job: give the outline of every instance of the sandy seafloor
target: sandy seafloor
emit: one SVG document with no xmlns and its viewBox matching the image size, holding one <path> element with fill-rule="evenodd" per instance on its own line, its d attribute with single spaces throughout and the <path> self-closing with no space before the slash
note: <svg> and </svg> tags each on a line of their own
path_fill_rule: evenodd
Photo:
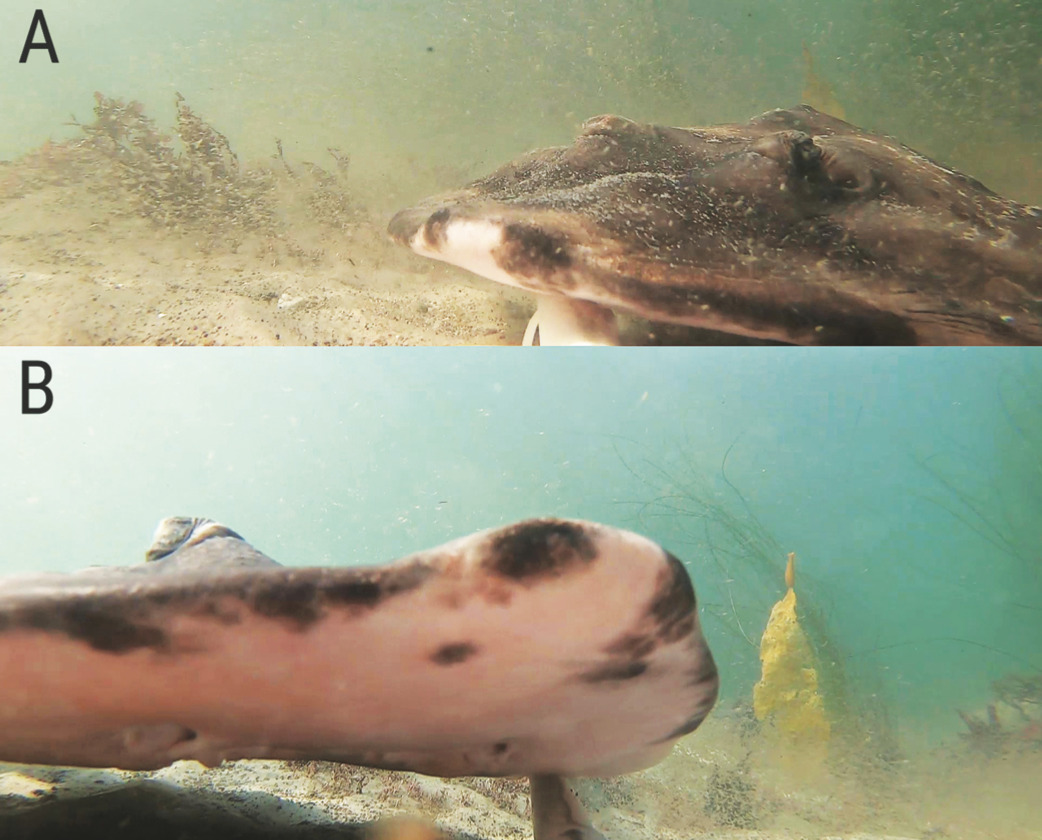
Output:
<svg viewBox="0 0 1042 840">
<path fill-rule="evenodd" d="M 700 730 L 679 743 L 666 761 L 644 772 L 603 780 L 579 780 L 576 787 L 595 824 L 608 840 L 688 840 L 692 838 L 734 838 L 850 840 L 935 838 L 1027 840 L 1038 837 L 1037 792 L 1042 784 L 1038 746 L 984 754 L 961 742 L 916 756 L 871 761 L 834 748 L 826 769 L 809 775 L 742 732 L 737 718 L 724 713 L 711 718 Z M 278 837 L 283 838 L 368 836 L 374 821 L 399 816 L 423 819 L 449 837 L 512 840 L 531 837 L 531 815 L 525 779 L 442 779 L 314 762 L 240 761 L 209 770 L 192 761 L 149 773 L 0 765 L 0 822 L 5 840 L 45 840 L 75 829 L 77 838 L 199 838 Z M 404 840 L 415 835 L 402 831 L 389 837 Z"/>
<path fill-rule="evenodd" d="M 0 167 L 0 345 L 301 346 L 392 346 L 519 345 L 536 304 L 530 295 L 414 254 L 390 240 L 385 230 L 392 212 L 353 208 L 333 225 L 316 223 L 299 196 L 284 198 L 282 226 L 274 233 L 240 230 L 213 235 L 204 227 L 166 227 L 140 215 L 131 196 L 98 189 L 78 175 L 57 176 L 34 155 Z M 721 338 L 705 331 L 644 321 L 619 313 L 622 344 L 718 343 Z M 725 337 L 724 343 L 758 343 Z"/>
<path fill-rule="evenodd" d="M 393 212 L 434 191 L 453 189 L 489 170 L 464 167 L 445 172 L 407 160 L 392 180 L 352 168 L 329 155 L 317 163 L 276 155 L 241 163 L 222 134 L 185 106 L 188 119 L 173 129 L 152 121 L 139 104 L 97 95 L 94 123 L 79 124 L 83 136 L 44 144 L 13 160 L 0 162 L 0 345 L 194 345 L 285 346 L 519 344 L 535 304 L 531 296 L 417 255 L 390 241 L 385 229 Z M 739 339 L 679 327 L 652 324 L 623 316 L 619 325 L 623 344 L 746 343 Z M 1039 195 L 1031 166 L 1025 166 L 1020 180 L 1025 195 Z M 193 138 L 204 149 L 193 157 L 184 151 Z M 988 172 L 992 154 L 974 158 Z"/>
<path fill-rule="evenodd" d="M 534 305 L 525 295 L 419 257 L 389 240 L 385 229 L 392 210 L 371 209 L 373 204 L 394 204 L 390 186 L 382 196 L 367 196 L 328 159 L 319 164 L 275 158 L 241 165 L 220 134 L 201 122 L 207 153 L 190 160 L 183 152 L 184 138 L 171 140 L 120 100 L 108 100 L 96 111 L 98 134 L 44 145 L 15 160 L 0 162 L 0 345 L 422 345 L 519 343 Z"/>
<path fill-rule="evenodd" d="M 384 217 L 360 215 L 344 230 L 306 230 L 292 239 L 247 235 L 241 243 L 202 244 L 200 232 L 168 231 L 73 186 L 50 186 L 14 197 L 0 197 L 0 343 L 8 345 L 392 345 L 519 344 L 533 306 L 524 295 L 415 256 L 386 239 Z"/>
</svg>

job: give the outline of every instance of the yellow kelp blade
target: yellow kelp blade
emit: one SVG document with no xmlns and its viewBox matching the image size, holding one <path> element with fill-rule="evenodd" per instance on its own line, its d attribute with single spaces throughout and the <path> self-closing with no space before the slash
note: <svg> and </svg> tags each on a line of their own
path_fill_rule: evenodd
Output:
<svg viewBox="0 0 1042 840">
<path fill-rule="evenodd" d="M 770 723 L 772 736 L 789 770 L 800 769 L 813 776 L 820 770 L 827 755 L 831 729 L 818 683 L 818 674 L 812 649 L 797 617 L 797 600 L 794 588 L 794 555 L 790 554 L 786 573 L 787 593 L 773 608 L 761 641 L 760 656 L 762 667 L 761 679 L 754 687 L 754 711 L 758 720 Z"/>
</svg>

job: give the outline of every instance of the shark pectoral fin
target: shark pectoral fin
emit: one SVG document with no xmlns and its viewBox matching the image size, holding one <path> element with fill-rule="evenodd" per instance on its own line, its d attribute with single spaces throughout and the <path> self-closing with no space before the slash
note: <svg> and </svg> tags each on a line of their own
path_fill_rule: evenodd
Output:
<svg viewBox="0 0 1042 840">
<path fill-rule="evenodd" d="M 564 777 L 556 775 L 539 775 L 530 777 L 534 840 L 607 840 L 591 824 L 588 816 Z"/>
<path fill-rule="evenodd" d="M 552 294 L 537 294 L 537 308 L 528 325 L 522 342 L 523 346 L 534 346 L 537 336 L 540 346 L 612 346 L 618 344 L 619 338 L 615 315 L 610 309 L 591 302 Z"/>
</svg>

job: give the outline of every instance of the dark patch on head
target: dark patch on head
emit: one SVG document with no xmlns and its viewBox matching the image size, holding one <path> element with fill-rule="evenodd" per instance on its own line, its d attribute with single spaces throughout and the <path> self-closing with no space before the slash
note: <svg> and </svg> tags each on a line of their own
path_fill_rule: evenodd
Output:
<svg viewBox="0 0 1042 840">
<path fill-rule="evenodd" d="M 650 614 L 655 622 L 657 636 L 666 644 L 678 641 L 691 633 L 695 622 L 696 597 L 690 578 L 681 561 L 666 551 L 667 567 L 660 576 L 657 589 L 649 609 Z"/>
<path fill-rule="evenodd" d="M 438 665 L 447 666 L 461 663 L 470 658 L 478 652 L 478 647 L 470 642 L 458 642 L 442 645 L 429 657 L 432 662 Z"/>
<path fill-rule="evenodd" d="M 498 265 L 509 274 L 525 277 L 544 277 L 571 266 L 572 260 L 566 237 L 562 234 L 550 232 L 534 225 L 521 223 L 510 223 L 503 228 L 503 243 L 494 250 L 493 256 Z"/>
<path fill-rule="evenodd" d="M 499 756 L 503 755 L 508 751 L 509 747 L 509 743 L 506 741 L 499 741 L 494 744 L 492 750 L 493 754 Z"/>
<path fill-rule="evenodd" d="M 556 520 L 532 520 L 504 530 L 493 538 L 488 557 L 481 565 L 494 573 L 514 580 L 527 580 L 560 576 L 576 565 L 588 564 L 597 557 L 596 546 L 587 529 L 571 522 Z"/>
<path fill-rule="evenodd" d="M 146 647 L 165 654 L 190 653 L 199 650 L 199 643 L 170 637 L 164 625 L 172 615 L 182 615 L 207 619 L 224 626 L 242 623 L 247 610 L 261 617 L 286 622 L 291 629 L 303 631 L 326 615 L 331 608 L 371 609 L 391 597 L 421 585 L 435 570 L 421 562 L 378 569 L 303 569 L 287 570 L 276 567 L 219 569 L 203 568 L 166 568 L 172 557 L 128 569 L 114 569 L 111 577 L 91 576 L 89 592 L 64 592 L 60 583 L 52 596 L 12 598 L 12 605 L 0 608 L 0 633 L 22 628 L 61 634 L 103 652 L 122 653 Z M 214 560 L 218 567 L 222 559 L 220 550 Z M 108 591 L 96 590 L 102 584 Z"/>
<path fill-rule="evenodd" d="M 230 600 L 225 601 L 220 599 L 207 599 L 198 601 L 190 610 L 192 615 L 207 618 L 225 626 L 231 626 L 241 623 L 243 619 L 243 611 L 241 603 Z M 157 596 L 152 603 L 161 604 L 165 599 Z"/>
<path fill-rule="evenodd" d="M 96 599 L 85 597 L 36 605 L 26 609 L 22 615 L 15 614 L 10 624 L 47 632 L 63 634 L 72 639 L 80 641 L 97 650 L 112 653 L 123 653 L 140 648 L 165 649 L 170 641 L 162 629 L 139 618 L 125 604 L 112 599 Z"/>
<path fill-rule="evenodd" d="M 352 580 L 331 583 L 324 587 L 322 592 L 326 600 L 331 604 L 368 607 L 374 606 L 383 598 L 386 592 L 380 581 L 376 579 Z"/>
<path fill-rule="evenodd" d="M 599 665 L 578 675 L 580 680 L 587 683 L 622 682 L 638 677 L 646 672 L 648 666 L 645 661 L 631 661 L 611 662 Z"/>
<path fill-rule="evenodd" d="M 443 207 L 430 215 L 424 226 L 424 237 L 429 245 L 438 250 L 445 243 L 445 229 L 451 216 L 449 209 Z"/>
<path fill-rule="evenodd" d="M 662 643 L 656 636 L 645 633 L 627 633 L 612 642 L 602 650 L 611 657 L 609 662 L 598 666 L 580 675 L 581 680 L 592 683 L 628 680 L 641 675 L 647 670 L 648 665 L 646 659 Z"/>
</svg>

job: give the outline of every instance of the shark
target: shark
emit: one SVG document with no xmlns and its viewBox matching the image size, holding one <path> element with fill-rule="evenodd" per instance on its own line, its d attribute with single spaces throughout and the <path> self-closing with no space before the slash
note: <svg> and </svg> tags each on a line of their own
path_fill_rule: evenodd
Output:
<svg viewBox="0 0 1042 840">
<path fill-rule="evenodd" d="M 611 344 L 619 342 L 618 312 L 669 325 L 699 328 L 721 340 L 755 340 L 802 345 L 1025 345 L 1042 343 L 1042 209 L 1001 197 L 976 180 L 891 139 L 806 106 L 769 111 L 744 123 L 685 128 L 640 123 L 609 114 L 589 119 L 571 145 L 532 152 L 463 188 L 425 200 L 394 215 L 387 228 L 392 239 L 418 253 L 533 294 L 538 305 L 524 336 L 524 344 Z"/>
<path fill-rule="evenodd" d="M 277 564 L 228 527 L 204 517 L 174 517 L 161 521 L 143 564 L 96 567 L 73 573 L 23 574 L 0 579 L 0 760 L 17 763 L 149 770 L 190 758 L 210 766 L 241 758 L 325 760 L 440 776 L 529 776 L 535 840 L 602 840 L 569 782 L 572 777 L 614 775 L 652 766 L 704 720 L 718 696 L 718 671 L 700 627 L 695 591 L 683 563 L 657 544 L 632 532 L 581 520 L 533 519 L 482 532 L 380 566 L 288 567 Z"/>
</svg>

